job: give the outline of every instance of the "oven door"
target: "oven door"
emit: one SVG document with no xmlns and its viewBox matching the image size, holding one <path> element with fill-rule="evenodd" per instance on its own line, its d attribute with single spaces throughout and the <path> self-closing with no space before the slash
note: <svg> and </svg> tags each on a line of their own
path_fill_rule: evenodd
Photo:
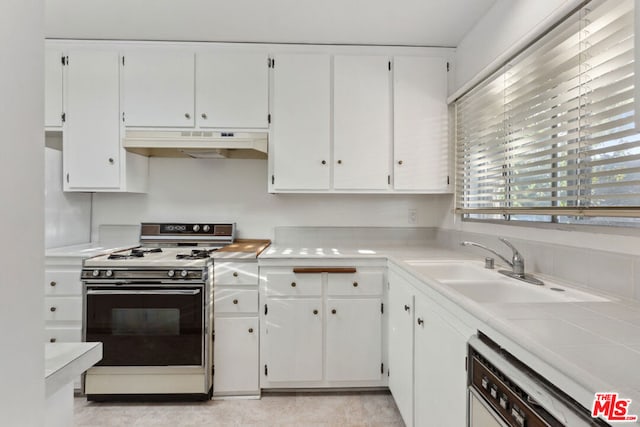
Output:
<svg viewBox="0 0 640 427">
<path fill-rule="evenodd" d="M 103 343 L 103 357 L 97 366 L 204 366 L 204 338 L 205 334 L 203 316 L 204 300 L 204 285 L 194 285 L 175 287 L 156 286 L 152 287 L 129 285 L 125 287 L 121 286 L 88 286 L 86 290 L 85 309 L 85 341 L 98 341 Z"/>
</svg>

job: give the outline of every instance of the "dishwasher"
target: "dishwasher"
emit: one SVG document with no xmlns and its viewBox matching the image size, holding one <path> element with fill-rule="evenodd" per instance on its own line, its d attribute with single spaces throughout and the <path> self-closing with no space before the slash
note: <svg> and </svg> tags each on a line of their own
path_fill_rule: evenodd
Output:
<svg viewBox="0 0 640 427">
<path fill-rule="evenodd" d="M 589 411 L 493 341 L 481 332 L 468 341 L 468 427 L 556 427 L 609 426 L 604 420 L 592 418 Z"/>
</svg>

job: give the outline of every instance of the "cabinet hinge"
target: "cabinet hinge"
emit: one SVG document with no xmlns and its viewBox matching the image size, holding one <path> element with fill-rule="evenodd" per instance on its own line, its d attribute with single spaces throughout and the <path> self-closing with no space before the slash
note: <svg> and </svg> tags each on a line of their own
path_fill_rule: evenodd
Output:
<svg viewBox="0 0 640 427">
<path fill-rule="evenodd" d="M 381 303 L 381 313 L 384 313 L 384 303 Z"/>
<path fill-rule="evenodd" d="M 271 68 L 274 69 L 275 69 L 275 58 L 272 58 L 271 61 Z"/>
<path fill-rule="evenodd" d="M 122 112 L 122 121 L 125 122 L 125 112 Z"/>
<path fill-rule="evenodd" d="M 465 356 L 465 373 L 468 369 L 468 357 Z"/>
<path fill-rule="evenodd" d="M 268 58 L 267 65 L 268 63 L 268 68 L 271 68 L 271 58 Z"/>
<path fill-rule="evenodd" d="M 448 174 L 447 179 L 447 185 L 450 185 L 450 177 Z"/>
<path fill-rule="evenodd" d="M 450 70 L 450 64 L 448 61 L 446 64 L 446 71 L 449 72 Z"/>
<path fill-rule="evenodd" d="M 125 56 L 122 56 L 122 64 L 124 67 L 125 63 Z"/>
<path fill-rule="evenodd" d="M 264 314 L 267 315 L 268 311 L 268 307 L 266 303 L 264 307 Z"/>
<path fill-rule="evenodd" d="M 215 376 L 215 365 L 213 365 L 212 368 L 212 376 Z"/>
<path fill-rule="evenodd" d="M 392 176 L 388 175 L 388 183 L 390 186 L 391 182 L 391 177 Z"/>
<path fill-rule="evenodd" d="M 388 369 L 387 372 L 387 376 L 390 377 L 390 369 Z"/>
<path fill-rule="evenodd" d="M 268 376 L 268 368 L 266 364 L 264 366 L 264 372 L 265 376 Z"/>
<path fill-rule="evenodd" d="M 270 125 L 271 121 L 271 114 L 268 114 L 268 122 Z"/>
<path fill-rule="evenodd" d="M 66 122 L 66 113 L 63 112 L 61 115 L 61 119 L 63 123 Z"/>
<path fill-rule="evenodd" d="M 62 56 L 61 58 L 61 62 L 63 66 L 66 65 L 66 61 L 65 56 Z"/>
<path fill-rule="evenodd" d="M 388 70 L 391 71 L 391 61 L 388 61 Z"/>
<path fill-rule="evenodd" d="M 381 374 L 385 373 L 384 372 L 384 365 L 382 362 L 381 367 Z"/>
<path fill-rule="evenodd" d="M 271 180 L 272 181 L 272 185 L 274 185 L 275 181 L 275 179 L 274 175 L 272 175 Z"/>
<path fill-rule="evenodd" d="M 67 173 L 66 176 L 66 182 L 69 183 L 69 173 Z"/>
</svg>

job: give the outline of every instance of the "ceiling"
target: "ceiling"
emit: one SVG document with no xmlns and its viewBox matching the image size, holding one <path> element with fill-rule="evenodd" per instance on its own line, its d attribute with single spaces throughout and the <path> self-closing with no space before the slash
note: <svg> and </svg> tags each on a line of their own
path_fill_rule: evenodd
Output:
<svg viewBox="0 0 640 427">
<path fill-rule="evenodd" d="M 455 47 L 481 16 L 494 4 L 494 0 L 252 0 L 45 0 L 45 35 L 50 38 L 219 41 L 282 43 L 405 45 Z"/>
</svg>

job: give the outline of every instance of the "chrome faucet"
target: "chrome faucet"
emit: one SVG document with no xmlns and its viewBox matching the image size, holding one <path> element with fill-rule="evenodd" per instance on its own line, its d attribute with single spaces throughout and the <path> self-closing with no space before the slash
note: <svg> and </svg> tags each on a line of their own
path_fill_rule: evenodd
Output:
<svg viewBox="0 0 640 427">
<path fill-rule="evenodd" d="M 507 276 L 521 280 L 534 285 L 543 285 L 543 282 L 529 274 L 525 274 L 525 262 L 524 258 L 511 242 L 499 236 L 499 240 L 509 247 L 512 251 L 512 257 L 511 261 L 492 249 L 476 242 L 466 241 L 461 242 L 461 246 L 475 246 L 490 252 L 497 256 L 507 264 L 512 269 L 511 271 L 505 270 L 499 270 L 498 272 Z"/>
</svg>

